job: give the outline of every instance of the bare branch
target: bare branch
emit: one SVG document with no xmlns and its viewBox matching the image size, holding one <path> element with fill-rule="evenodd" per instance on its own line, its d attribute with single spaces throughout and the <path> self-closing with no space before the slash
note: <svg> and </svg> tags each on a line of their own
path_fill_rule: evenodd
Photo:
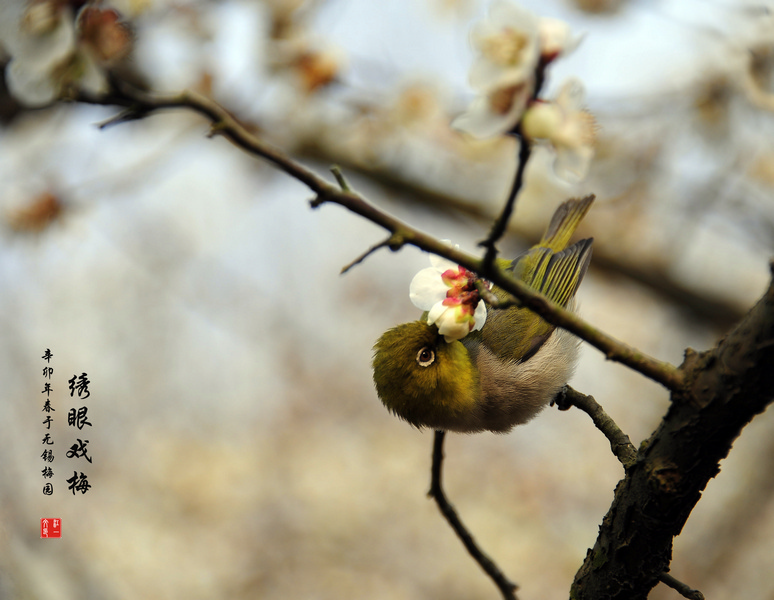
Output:
<svg viewBox="0 0 774 600">
<path fill-rule="evenodd" d="M 518 141 L 519 145 L 518 160 L 514 181 L 502 211 L 493 224 L 489 234 L 486 239 L 478 244 L 486 249 L 484 264 L 491 267 L 494 263 L 497 256 L 496 244 L 506 231 L 513 212 L 518 194 L 523 186 L 524 173 L 531 154 L 531 144 L 525 137 L 519 136 Z"/>
<path fill-rule="evenodd" d="M 664 299 L 689 309 L 692 316 L 710 321 L 722 331 L 730 330 L 744 315 L 748 307 L 743 307 L 737 302 L 707 290 L 697 290 L 688 282 L 679 278 L 669 268 L 668 263 L 652 255 L 621 253 L 619 247 L 608 244 L 605 236 L 595 236 L 593 266 L 595 270 L 631 279 L 651 289 Z M 328 148 L 303 146 L 302 157 L 324 162 L 335 162 L 341 166 L 346 166 L 348 173 L 357 172 L 377 182 L 392 193 L 399 201 L 409 197 L 413 203 L 419 203 L 435 209 L 457 213 L 464 218 L 472 219 L 481 224 L 490 224 L 498 216 L 479 202 L 440 192 L 425 186 L 420 182 L 401 179 L 399 174 L 383 166 L 358 164 Z M 514 233 L 525 239 L 530 245 L 538 241 L 543 231 L 536 231 L 536 225 L 511 219 L 506 233 Z M 594 211 L 583 219 L 587 226 L 594 223 Z"/>
<path fill-rule="evenodd" d="M 478 546 L 472 536 L 459 518 L 453 506 L 448 500 L 443 490 L 442 483 L 443 444 L 445 436 L 445 431 L 435 430 L 431 474 L 431 486 L 428 495 L 435 499 L 439 509 L 470 554 L 494 582 L 502 594 L 505 600 L 518 600 L 515 591 L 519 588 L 516 584 L 507 579 L 500 569 Z"/>
<path fill-rule="evenodd" d="M 612 451 L 626 469 L 632 466 L 636 460 L 637 453 L 629 438 L 618 426 L 615 422 L 596 401 L 592 396 L 583 394 L 566 385 L 556 398 L 552 401 L 562 410 L 566 410 L 574 406 L 587 413 L 591 418 L 597 428 L 608 438 Z"/>
<path fill-rule="evenodd" d="M 401 240 L 400 246 L 408 244 L 449 259 L 480 275 L 515 296 L 523 304 L 552 324 L 566 329 L 602 351 L 608 359 L 620 362 L 674 391 L 681 388 L 683 381 L 681 372 L 671 364 L 655 359 L 598 330 L 573 313 L 564 309 L 524 283 L 510 276 L 494 264 L 488 267 L 484 260 L 462 252 L 378 209 L 356 193 L 338 189 L 276 148 L 258 139 L 216 102 L 199 94 L 187 91 L 173 96 L 154 96 L 123 84 L 112 95 L 98 97 L 81 96 L 81 101 L 99 104 L 128 106 L 139 118 L 160 109 L 185 108 L 200 113 L 210 120 L 224 137 L 249 154 L 263 158 L 306 185 L 317 195 L 310 205 L 315 208 L 326 202 L 338 204 L 382 227 Z"/>
<path fill-rule="evenodd" d="M 699 591 L 692 588 L 676 579 L 668 573 L 662 573 L 659 578 L 661 582 L 675 590 L 689 600 L 705 600 L 704 595 Z"/>
<path fill-rule="evenodd" d="M 400 248 L 402 241 L 394 236 L 390 236 L 389 238 L 371 247 L 352 262 L 343 267 L 340 272 L 342 275 L 346 273 L 355 266 L 361 263 L 370 255 L 379 249 L 385 247 L 389 247 L 394 251 Z"/>
</svg>

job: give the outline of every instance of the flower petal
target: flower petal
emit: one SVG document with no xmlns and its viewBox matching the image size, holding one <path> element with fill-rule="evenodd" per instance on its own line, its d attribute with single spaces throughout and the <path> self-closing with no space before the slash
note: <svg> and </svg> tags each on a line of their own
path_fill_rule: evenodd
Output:
<svg viewBox="0 0 774 600">
<path fill-rule="evenodd" d="M 589 168 L 594 155 L 594 148 L 587 146 L 581 146 L 576 148 L 556 147 L 556 157 L 554 165 L 554 170 L 557 176 L 571 183 L 577 183 L 585 179 L 588 173 Z"/>
<path fill-rule="evenodd" d="M 428 324 L 433 325 L 449 308 L 440 301 L 430 307 L 428 314 L 427 319 Z"/>
<path fill-rule="evenodd" d="M 418 308 L 422 310 L 430 310 L 433 305 L 443 300 L 446 296 L 447 287 L 442 280 L 439 271 L 433 267 L 428 267 L 418 272 L 411 281 L 410 288 L 410 298 L 412 303 Z"/>
<path fill-rule="evenodd" d="M 494 94 L 507 94 L 512 93 L 511 97 L 488 95 L 480 95 L 475 98 L 466 112 L 456 118 L 452 123 L 452 127 L 480 139 L 486 138 L 505 133 L 512 129 L 519 120 L 522 114 L 528 98 L 527 86 L 523 86 L 521 90 L 495 90 Z M 496 105 L 499 110 L 493 110 Z"/>
<path fill-rule="evenodd" d="M 533 13 L 527 9 L 516 3 L 508 0 L 495 0 L 491 5 L 488 14 L 489 19 L 493 22 L 501 26 L 517 27 L 526 31 L 532 30 L 536 32 L 538 25 L 539 18 Z"/>
<path fill-rule="evenodd" d="M 435 321 L 440 334 L 444 336 L 447 343 L 455 340 L 459 340 L 465 337 L 470 331 L 470 323 L 468 319 L 460 318 L 460 312 L 457 307 L 448 307 L 439 318 Z"/>
<path fill-rule="evenodd" d="M 582 81 L 576 78 L 568 78 L 563 84 L 558 93 L 556 100 L 557 104 L 567 111 L 581 110 L 583 106 L 585 98 L 585 91 Z"/>
<path fill-rule="evenodd" d="M 454 262 L 450 260 L 435 254 L 430 254 L 430 262 L 433 268 L 435 268 L 439 273 L 443 273 L 445 271 L 449 269 L 455 269 L 459 266 Z M 460 246 L 455 246 L 455 249 L 459 247 Z M 442 240 L 445 242 L 447 240 Z"/>
<path fill-rule="evenodd" d="M 58 92 L 55 83 L 48 74 L 30 70 L 21 62 L 13 59 L 6 68 L 6 75 L 9 91 L 17 100 L 30 107 L 38 107 L 47 105 L 54 101 Z"/>
<path fill-rule="evenodd" d="M 20 21 L 15 21 L 18 25 L 16 29 L 3 28 L 3 42 L 12 59 L 6 68 L 9 89 L 13 96 L 26 105 L 34 107 L 41 106 L 51 103 L 59 92 L 61 82 L 57 79 L 56 72 L 71 56 L 75 50 L 76 38 L 75 27 L 68 9 L 60 16 L 53 29 L 42 34 L 31 33 L 25 30 Z M 26 13 L 13 17 L 23 19 Z M 10 11 L 5 13 L 10 16 Z"/>
<path fill-rule="evenodd" d="M 475 310 L 474 316 L 473 316 L 475 323 L 473 330 L 481 330 L 483 327 L 486 320 L 487 315 L 487 311 L 485 303 L 480 300 Z"/>
<path fill-rule="evenodd" d="M 514 86 L 527 81 L 531 78 L 534 71 L 534 64 L 522 64 L 506 68 L 484 59 L 477 59 L 471 67 L 468 78 L 469 85 L 480 93 L 485 95 L 499 88 Z"/>
<path fill-rule="evenodd" d="M 495 2 L 492 6 L 488 19 L 476 23 L 471 31 L 471 43 L 478 55 L 470 70 L 469 79 L 470 86 L 481 92 L 489 92 L 491 88 L 524 81 L 533 73 L 539 59 L 539 34 L 537 17 L 530 12 L 510 2 Z"/>
<path fill-rule="evenodd" d="M 585 36 L 581 35 L 573 36 L 569 24 L 563 21 L 552 18 L 541 18 L 538 25 L 539 33 L 541 55 L 548 60 L 552 60 L 560 56 L 566 56 L 576 49 Z"/>
</svg>

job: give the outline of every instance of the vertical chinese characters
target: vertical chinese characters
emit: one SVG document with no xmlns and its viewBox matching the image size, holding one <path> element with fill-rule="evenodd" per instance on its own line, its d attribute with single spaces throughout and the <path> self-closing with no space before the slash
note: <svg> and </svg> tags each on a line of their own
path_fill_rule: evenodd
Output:
<svg viewBox="0 0 774 600">
<path fill-rule="evenodd" d="M 47 394 L 44 402 L 42 412 L 46 413 L 46 417 L 42 422 L 47 431 L 42 439 L 42 445 L 47 446 L 53 446 L 54 442 L 51 436 L 50 431 L 53 420 L 51 413 L 56 411 L 51 404 L 50 395 L 53 390 L 51 383 L 51 379 L 53 374 L 53 369 L 50 365 L 50 361 L 53 355 L 47 347 L 42 357 L 46 362 L 43 368 L 44 388 L 41 393 Z M 45 448 L 41 456 L 45 466 L 42 470 L 42 477 L 49 480 L 53 478 L 54 472 L 51 464 L 54 460 L 54 453 L 52 448 Z M 53 495 L 53 484 L 49 481 L 44 484 L 43 491 L 44 495 Z"/>
<path fill-rule="evenodd" d="M 89 384 L 91 383 L 84 371 L 80 376 L 74 375 L 68 382 L 71 397 L 75 397 L 76 392 L 79 399 L 84 400 L 90 397 Z M 67 418 L 68 427 L 74 427 L 81 431 L 87 426 L 92 427 L 92 423 L 88 420 L 88 406 L 82 406 L 78 408 L 70 408 Z M 66 453 L 66 457 L 70 459 L 85 459 L 91 465 L 92 459 L 88 452 L 89 440 L 78 437 Z M 83 495 L 92 487 L 88 480 L 88 476 L 81 471 L 74 470 L 72 477 L 67 479 L 68 488 L 75 495 L 79 490 Z"/>
</svg>

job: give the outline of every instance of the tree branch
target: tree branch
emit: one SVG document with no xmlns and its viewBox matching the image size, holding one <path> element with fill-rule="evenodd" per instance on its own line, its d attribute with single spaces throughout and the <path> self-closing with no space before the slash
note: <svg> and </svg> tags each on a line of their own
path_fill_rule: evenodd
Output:
<svg viewBox="0 0 774 600">
<path fill-rule="evenodd" d="M 445 431 L 435 430 L 434 439 L 431 473 L 431 485 L 428 495 L 435 499 L 439 509 L 470 554 L 492 580 L 501 592 L 505 600 L 517 600 L 515 592 L 518 586 L 507 578 L 498 567 L 478 546 L 472 536 L 459 518 L 454 508 L 445 496 L 442 485 L 443 444 L 445 436 Z"/>
<path fill-rule="evenodd" d="M 635 463 L 637 453 L 629 438 L 618 426 L 615 422 L 596 401 L 592 396 L 583 394 L 566 385 L 556 398 L 551 402 L 556 404 L 560 410 L 566 410 L 574 406 L 587 413 L 591 418 L 597 428 L 608 438 L 612 451 L 626 469 L 630 468 Z"/>
<path fill-rule="evenodd" d="M 494 309 L 516 305 L 525 306 L 552 324 L 566 329 L 604 353 L 607 359 L 624 364 L 636 371 L 660 383 L 670 390 L 679 390 L 683 382 L 682 372 L 670 364 L 651 357 L 595 328 L 575 313 L 564 309 L 522 282 L 501 272 L 496 274 L 486 274 L 487 279 L 515 296 L 500 302 L 490 296 L 489 302 Z M 459 263 L 472 271 L 481 273 L 481 270 Z"/>
<path fill-rule="evenodd" d="M 728 331 L 745 315 L 748 306 L 742 307 L 738 302 L 707 290 L 698 290 L 669 270 L 668 263 L 652 254 L 646 255 L 639 253 L 635 256 L 624 254 L 605 236 L 595 236 L 593 266 L 595 270 L 630 279 L 644 285 L 664 299 L 690 311 L 691 316 L 710 321 L 722 331 Z M 401 179 L 399 174 L 384 166 L 372 165 L 367 167 L 352 161 L 352 157 L 333 153 L 330 148 L 306 145 L 302 149 L 302 157 L 323 162 L 336 162 L 350 173 L 358 173 L 375 181 L 388 190 L 400 201 L 420 203 L 435 209 L 454 212 L 465 218 L 475 219 L 479 223 L 491 223 L 498 216 L 479 202 L 444 193 L 425 187 L 419 182 Z M 537 231 L 534 225 L 523 223 L 518 220 L 510 221 L 507 233 L 514 233 L 523 238 L 530 245 L 538 241 L 543 231 Z M 593 212 L 584 219 L 585 224 L 593 224 L 594 216 Z"/>
<path fill-rule="evenodd" d="M 676 579 L 668 573 L 662 573 L 659 578 L 661 582 L 675 590 L 689 600 L 705 600 L 704 595 L 699 591 L 693 589 Z"/>
<path fill-rule="evenodd" d="M 682 373 L 672 365 L 653 358 L 596 329 L 578 316 L 554 303 L 519 280 L 513 278 L 495 265 L 487 268 L 484 260 L 462 252 L 380 210 L 351 190 L 342 190 L 326 181 L 276 148 L 260 140 L 252 134 L 218 103 L 195 92 L 186 91 L 172 96 L 155 96 L 118 82 L 112 94 L 98 97 L 82 94 L 78 100 L 95 104 L 124 106 L 139 119 L 161 109 L 183 108 L 197 112 L 209 119 L 218 132 L 248 154 L 263 158 L 310 188 L 317 196 L 310 204 L 314 209 L 327 202 L 335 203 L 369 220 L 390 232 L 391 239 L 400 241 L 389 245 L 393 249 L 408 244 L 449 259 L 480 275 L 515 296 L 525 306 L 552 324 L 566 329 L 602 351 L 608 359 L 622 363 L 672 390 L 679 390 L 682 385 Z M 124 120 L 131 118 L 125 114 Z"/>
<path fill-rule="evenodd" d="M 372 246 L 358 257 L 354 260 L 346 265 L 341 269 L 340 274 L 345 274 L 354 267 L 364 261 L 369 256 L 381 248 L 388 247 L 394 251 L 400 248 L 402 241 L 398 239 L 393 235 L 379 243 Z"/>
</svg>

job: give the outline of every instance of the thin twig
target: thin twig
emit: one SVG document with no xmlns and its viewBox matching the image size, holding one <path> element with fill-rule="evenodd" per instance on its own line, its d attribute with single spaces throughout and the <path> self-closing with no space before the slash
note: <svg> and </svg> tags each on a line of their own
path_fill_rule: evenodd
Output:
<svg viewBox="0 0 774 600">
<path fill-rule="evenodd" d="M 676 591 L 689 600 L 705 600 L 704 595 L 699 591 L 692 588 L 676 579 L 668 573 L 664 572 L 659 576 L 659 580 Z"/>
<path fill-rule="evenodd" d="M 485 266 L 490 267 L 494 264 L 497 254 L 496 244 L 505 232 L 515 207 L 516 198 L 523 185 L 524 172 L 529 159 L 531 155 L 531 144 L 524 136 L 520 135 L 518 139 L 520 145 L 518 155 L 518 162 L 514 179 L 510 192 L 502 211 L 494 223 L 487 238 L 478 245 L 486 249 L 484 261 Z"/>
<path fill-rule="evenodd" d="M 622 363 L 672 390 L 681 390 L 683 383 L 682 372 L 671 364 L 655 359 L 598 330 L 573 313 L 564 309 L 521 281 L 512 277 L 494 264 L 486 267 L 484 260 L 462 252 L 380 210 L 356 193 L 339 189 L 273 146 L 260 140 L 243 126 L 225 109 L 214 101 L 197 93 L 187 91 L 173 96 L 158 96 L 121 84 L 112 94 L 96 97 L 81 94 L 79 100 L 88 103 L 129 107 L 129 114 L 141 118 L 161 109 L 182 108 L 198 112 L 207 118 L 223 136 L 248 154 L 263 158 L 311 189 L 317 196 L 310 204 L 315 208 L 327 202 L 335 203 L 386 229 L 394 239 L 400 239 L 398 247 L 408 244 L 453 261 L 469 270 L 479 274 L 514 296 L 522 304 L 552 324 L 566 329 L 602 351 L 608 359 Z"/>
<path fill-rule="evenodd" d="M 377 244 L 372 246 L 365 252 L 341 269 L 340 274 L 344 274 L 354 267 L 362 262 L 370 255 L 381 248 L 388 247 L 393 247 L 395 243 L 392 236 Z"/>
<path fill-rule="evenodd" d="M 148 116 L 152 109 L 129 108 L 99 123 L 98 124 L 98 128 L 102 130 L 121 124 L 137 120 L 140 120 Z"/>
<path fill-rule="evenodd" d="M 515 592 L 518 586 L 507 578 L 498 567 L 478 546 L 470 533 L 461 521 L 452 505 L 448 500 L 443 490 L 442 483 L 443 444 L 446 432 L 436 429 L 434 439 L 431 474 L 431 486 L 428 495 L 434 498 L 441 512 L 462 542 L 469 553 L 493 581 L 501 592 L 505 600 L 518 600 Z"/>
<path fill-rule="evenodd" d="M 511 217 L 514 211 L 518 195 L 523 186 L 524 175 L 532 150 L 532 144 L 522 133 L 521 118 L 511 131 L 518 137 L 519 143 L 518 162 L 514 179 L 508 197 L 501 213 L 494 223 L 487 238 L 478 244 L 486 249 L 484 260 L 485 271 L 489 269 L 494 265 L 497 254 L 496 244 L 506 231 Z M 548 64 L 542 56 L 534 71 L 535 79 L 530 102 L 538 98 L 545 81 L 545 72 Z"/>
<path fill-rule="evenodd" d="M 596 401 L 593 396 L 582 394 L 569 386 L 565 386 L 556 398 L 551 403 L 556 404 L 562 411 L 574 406 L 587 413 L 591 418 L 595 426 L 608 438 L 612 451 L 626 469 L 632 466 L 636 461 L 637 452 L 630 439 Z"/>
</svg>

